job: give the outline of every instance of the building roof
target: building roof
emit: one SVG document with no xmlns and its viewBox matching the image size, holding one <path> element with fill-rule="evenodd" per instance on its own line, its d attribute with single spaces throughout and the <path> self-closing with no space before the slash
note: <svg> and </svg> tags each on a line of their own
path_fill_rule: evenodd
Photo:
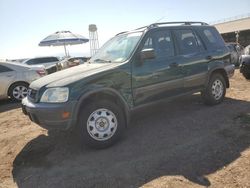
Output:
<svg viewBox="0 0 250 188">
<path fill-rule="evenodd" d="M 225 22 L 223 23 L 214 24 L 214 25 L 221 34 L 234 32 L 239 31 L 250 30 L 250 17 L 246 18 L 244 18 L 232 21 Z"/>
</svg>

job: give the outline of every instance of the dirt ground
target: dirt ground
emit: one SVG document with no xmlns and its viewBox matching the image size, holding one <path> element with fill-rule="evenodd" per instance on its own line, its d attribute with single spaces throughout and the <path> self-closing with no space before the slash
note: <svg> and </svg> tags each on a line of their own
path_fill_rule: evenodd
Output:
<svg viewBox="0 0 250 188">
<path fill-rule="evenodd" d="M 5 100 L 0 102 L 0 187 L 76 187 L 123 187 L 128 188 L 138 187 L 153 188 L 168 187 L 250 187 L 250 81 L 245 80 L 237 70 L 235 75 L 231 80 L 231 88 L 227 90 L 226 100 L 221 104 L 211 107 L 205 106 L 201 101 L 200 95 L 194 95 L 175 100 L 169 103 L 163 104 L 138 112 L 134 117 L 123 139 L 117 144 L 110 148 L 102 150 L 94 150 L 86 148 L 79 148 L 73 135 L 65 132 L 49 132 L 39 127 L 22 114 L 19 104 Z"/>
</svg>

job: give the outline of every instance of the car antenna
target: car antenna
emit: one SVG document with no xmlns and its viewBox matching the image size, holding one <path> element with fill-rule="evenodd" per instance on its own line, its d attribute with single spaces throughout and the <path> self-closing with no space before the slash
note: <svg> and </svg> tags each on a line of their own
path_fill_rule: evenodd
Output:
<svg viewBox="0 0 250 188">
<path fill-rule="evenodd" d="M 148 28 L 153 27 L 155 27 L 157 23 L 166 18 L 166 16 L 163 16 L 161 17 L 154 22 L 148 26 Z"/>
</svg>

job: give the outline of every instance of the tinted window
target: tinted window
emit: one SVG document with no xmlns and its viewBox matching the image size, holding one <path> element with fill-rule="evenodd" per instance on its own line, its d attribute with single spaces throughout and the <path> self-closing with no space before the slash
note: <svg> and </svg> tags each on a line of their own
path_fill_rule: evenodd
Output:
<svg viewBox="0 0 250 188">
<path fill-rule="evenodd" d="M 5 66 L 1 65 L 0 66 L 0 73 L 13 71 L 13 70 Z"/>
<path fill-rule="evenodd" d="M 174 47 L 170 31 L 159 31 L 152 33 L 146 40 L 144 44 L 143 49 L 152 48 L 154 48 L 156 54 L 156 58 L 165 57 L 175 56 L 174 55 Z"/>
<path fill-rule="evenodd" d="M 208 28 L 200 28 L 200 33 L 202 37 L 203 38 L 204 38 L 206 45 L 208 49 L 212 49 L 220 47 L 224 47 L 225 45 L 224 41 L 216 29 L 212 27 Z"/>
<path fill-rule="evenodd" d="M 54 57 L 50 57 L 46 58 L 42 58 L 32 59 L 26 62 L 26 64 L 30 65 L 34 65 L 47 63 L 54 62 L 58 61 L 58 59 Z"/>
<path fill-rule="evenodd" d="M 175 30 L 175 34 L 179 50 L 179 53 L 182 55 L 191 54 L 196 53 L 200 51 L 199 47 L 197 43 L 197 40 L 194 33 L 193 34 L 192 30 Z"/>
<path fill-rule="evenodd" d="M 48 60 L 48 62 L 54 62 L 58 61 L 58 59 L 54 57 L 50 57 Z"/>
</svg>

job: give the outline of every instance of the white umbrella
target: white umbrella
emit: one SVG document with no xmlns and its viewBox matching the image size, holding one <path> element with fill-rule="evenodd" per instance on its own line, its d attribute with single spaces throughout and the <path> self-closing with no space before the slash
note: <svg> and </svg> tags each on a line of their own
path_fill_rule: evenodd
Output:
<svg viewBox="0 0 250 188">
<path fill-rule="evenodd" d="M 59 31 L 55 33 L 48 36 L 39 43 L 39 46 L 64 46 L 65 54 L 67 57 L 66 45 L 72 45 L 81 44 L 85 43 L 89 41 L 90 40 L 78 34 L 74 34 L 69 31 Z"/>
</svg>

